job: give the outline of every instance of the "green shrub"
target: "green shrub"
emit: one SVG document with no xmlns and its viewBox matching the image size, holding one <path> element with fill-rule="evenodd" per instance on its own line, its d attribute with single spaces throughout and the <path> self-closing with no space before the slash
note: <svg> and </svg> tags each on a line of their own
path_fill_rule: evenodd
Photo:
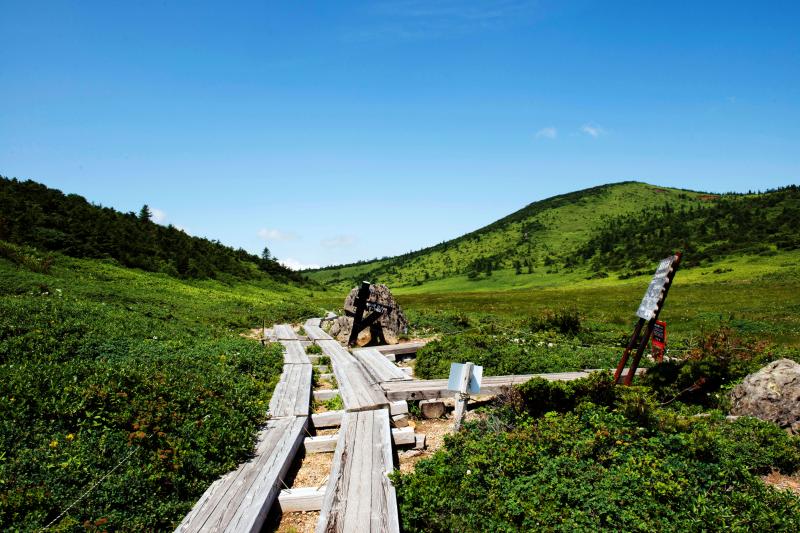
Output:
<svg viewBox="0 0 800 533">
<path fill-rule="evenodd" d="M 562 413 L 551 411 L 539 418 L 519 417 L 514 425 L 498 424 L 492 416 L 467 425 L 462 432 L 445 437 L 445 448 L 417 464 L 414 473 L 393 475 L 403 528 L 408 531 L 689 531 L 730 529 L 740 531 L 796 531 L 800 526 L 800 501 L 792 494 L 767 487 L 756 477 L 774 467 L 788 473 L 800 468 L 800 443 L 771 424 L 752 419 L 729 423 L 720 417 L 692 418 L 657 409 L 645 396 L 625 399 L 622 410 L 583 402 L 575 410 Z M 643 403 L 648 416 L 629 416 L 625 412 Z"/>
<path fill-rule="evenodd" d="M 318 354 L 322 354 L 322 348 L 317 344 L 310 344 L 308 345 L 307 345 L 305 350 L 307 354 L 318 355 Z"/>
</svg>

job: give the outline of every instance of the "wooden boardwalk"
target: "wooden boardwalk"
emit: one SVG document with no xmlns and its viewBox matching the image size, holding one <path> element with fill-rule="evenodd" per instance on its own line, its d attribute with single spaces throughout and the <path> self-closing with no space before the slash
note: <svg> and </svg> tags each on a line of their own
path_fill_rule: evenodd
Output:
<svg viewBox="0 0 800 533">
<path fill-rule="evenodd" d="M 298 337 L 290 325 L 286 324 L 281 325 L 275 325 L 273 328 L 273 337 L 277 340 L 298 340 Z"/>
<path fill-rule="evenodd" d="M 349 412 L 378 409 L 388 406 L 389 402 L 380 387 L 371 380 L 354 356 L 334 340 L 320 340 L 316 343 L 321 347 L 324 354 L 330 357 L 334 373 L 339 386 L 340 395 L 344 404 L 345 410 Z"/>
<path fill-rule="evenodd" d="M 266 427 L 259 435 L 254 457 L 212 484 L 177 528 L 176 532 L 259 532 L 280 490 L 281 483 L 305 436 L 307 417 L 290 417 L 268 421 Z"/>
<path fill-rule="evenodd" d="M 309 418 L 312 377 L 312 367 L 301 343 L 289 325 L 276 325 L 273 329 L 274 337 L 286 339 L 280 341 L 284 348 L 284 364 L 280 380 L 271 398 L 268 412 L 271 417 L 258 436 L 253 457 L 216 481 L 208 488 L 177 528 L 177 532 L 259 532 L 282 487 L 283 481 L 307 433 Z"/>
<path fill-rule="evenodd" d="M 400 380 L 410 380 L 412 378 L 397 366 L 390 361 L 387 357 L 375 348 L 362 348 L 352 350 L 353 355 L 367 372 L 371 379 L 372 383 L 379 383 Z"/>
<path fill-rule="evenodd" d="M 395 490 L 387 476 L 394 469 L 388 408 L 368 411 L 345 413 L 340 431 L 333 462 L 333 468 L 327 485 L 316 533 L 363 531 L 384 532 L 399 532 L 399 521 Z"/>
<path fill-rule="evenodd" d="M 380 383 L 388 400 L 416 400 L 433 399 L 453 396 L 453 391 L 448 390 L 448 379 L 418 380 L 414 379 L 406 381 L 393 381 Z M 582 371 L 520 375 L 492 376 L 483 376 L 479 395 L 494 395 L 508 392 L 512 386 L 524 383 L 534 378 L 540 378 L 552 381 L 569 381 L 587 377 L 595 370 L 586 370 Z"/>
</svg>

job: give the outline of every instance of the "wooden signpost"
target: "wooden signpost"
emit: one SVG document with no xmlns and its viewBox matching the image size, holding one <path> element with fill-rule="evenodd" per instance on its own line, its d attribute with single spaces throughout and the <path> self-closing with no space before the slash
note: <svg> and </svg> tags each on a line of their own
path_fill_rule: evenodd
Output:
<svg viewBox="0 0 800 533">
<path fill-rule="evenodd" d="M 371 284 L 367 281 L 363 281 L 355 300 L 355 312 L 345 311 L 345 315 L 353 317 L 354 321 L 348 341 L 348 345 L 351 347 L 356 345 L 359 333 L 367 327 L 372 327 L 383 315 L 391 312 L 393 308 L 376 302 L 370 302 L 369 298 L 371 294 Z M 385 343 L 381 333 L 380 328 L 373 328 L 373 338 L 378 344 Z M 370 311 L 369 316 L 364 316 L 364 311 Z"/>
<path fill-rule="evenodd" d="M 614 375 L 615 382 L 619 382 L 623 370 L 627 364 L 631 351 L 636 347 L 636 351 L 627 374 L 624 379 L 624 385 L 630 385 L 638 367 L 640 360 L 656 326 L 659 315 L 680 262 L 682 254 L 677 252 L 661 261 L 636 313 L 639 319 L 632 335 L 623 353 Z"/>
</svg>

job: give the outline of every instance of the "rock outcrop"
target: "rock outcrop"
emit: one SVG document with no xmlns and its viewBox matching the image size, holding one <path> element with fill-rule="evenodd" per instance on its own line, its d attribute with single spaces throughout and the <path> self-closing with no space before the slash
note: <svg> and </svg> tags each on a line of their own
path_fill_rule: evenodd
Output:
<svg viewBox="0 0 800 533">
<path fill-rule="evenodd" d="M 371 285 L 369 302 L 374 302 L 393 309 L 388 313 L 384 314 L 372 328 L 366 328 L 360 332 L 357 343 L 359 347 L 377 343 L 382 339 L 388 344 L 397 344 L 400 336 L 408 332 L 408 321 L 389 289 L 384 285 Z M 333 320 L 329 333 L 341 342 L 347 342 L 353 325 L 353 317 L 341 316 Z M 359 288 L 357 287 L 350 291 L 344 302 L 344 311 L 355 312 L 355 301 Z M 366 310 L 365 317 L 370 313 Z"/>
<path fill-rule="evenodd" d="M 780 359 L 769 364 L 754 373 L 747 376 L 742 383 L 738 385 L 731 391 L 731 415 L 750 416 L 773 422 L 795 434 L 800 434 L 800 364 L 788 359 Z"/>
</svg>

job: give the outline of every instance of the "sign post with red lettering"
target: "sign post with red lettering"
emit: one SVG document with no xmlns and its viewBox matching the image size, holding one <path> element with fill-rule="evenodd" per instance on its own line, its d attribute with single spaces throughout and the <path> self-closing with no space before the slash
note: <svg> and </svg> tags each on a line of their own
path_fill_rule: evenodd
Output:
<svg viewBox="0 0 800 533">
<path fill-rule="evenodd" d="M 653 350 L 653 358 L 659 363 L 663 362 L 663 357 L 665 352 L 667 336 L 667 326 L 666 322 L 660 321 L 656 321 L 653 330 L 651 343 Z"/>
<path fill-rule="evenodd" d="M 636 313 L 639 318 L 614 374 L 615 383 L 619 381 L 627 364 L 630 353 L 636 346 L 636 350 L 629 369 L 623 381 L 624 385 L 630 385 L 638 367 L 641 358 L 649 342 L 658 321 L 658 318 L 682 257 L 681 251 L 662 260 L 659 265 L 651 281 Z M 666 334 L 663 339 L 666 341 Z"/>
</svg>

